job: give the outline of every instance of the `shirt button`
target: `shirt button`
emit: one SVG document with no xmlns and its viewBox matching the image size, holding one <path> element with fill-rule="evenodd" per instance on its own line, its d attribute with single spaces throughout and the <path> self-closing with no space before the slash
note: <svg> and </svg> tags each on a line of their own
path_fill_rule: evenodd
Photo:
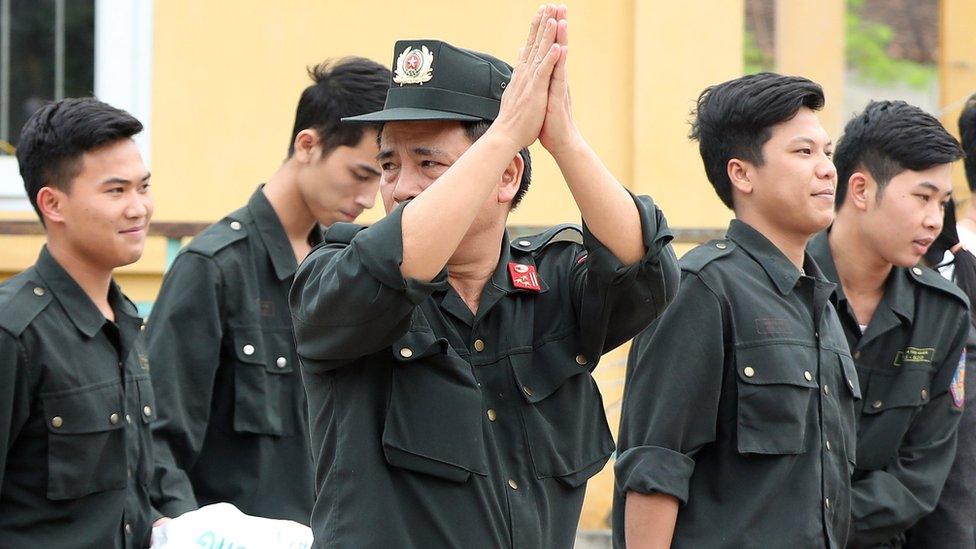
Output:
<svg viewBox="0 0 976 549">
<path fill-rule="evenodd" d="M 813 377 L 811 373 L 808 371 L 804 371 L 804 378 L 808 381 L 812 381 Z"/>
<path fill-rule="evenodd" d="M 151 406 L 147 405 L 143 407 L 143 414 L 148 417 L 152 415 L 152 410 Z"/>
<path fill-rule="evenodd" d="M 38 286 L 33 289 L 33 293 L 37 296 L 39 297 L 45 295 L 45 291 L 44 288 Z"/>
<path fill-rule="evenodd" d="M 242 349 L 243 353 L 248 356 L 253 355 L 255 351 L 255 347 L 251 344 L 247 344 L 242 347 Z"/>
<path fill-rule="evenodd" d="M 580 354 L 575 357 L 575 361 L 581 366 L 582 366 L 586 365 L 588 361 L 586 357 L 584 355 Z"/>
<path fill-rule="evenodd" d="M 496 421 L 497 417 L 497 412 L 493 409 L 488 409 L 487 411 L 487 415 L 488 419 L 492 422 Z"/>
<path fill-rule="evenodd" d="M 529 387 L 525 386 L 523 386 L 523 390 L 527 396 L 531 396 L 533 395 L 533 391 Z"/>
<path fill-rule="evenodd" d="M 922 274 L 922 270 L 918 267 L 914 267 L 913 266 L 912 271 L 916 276 L 921 276 Z"/>
<path fill-rule="evenodd" d="M 287 365 L 287 359 L 282 356 L 277 358 L 276 362 L 276 366 L 279 368 L 285 368 Z"/>
<path fill-rule="evenodd" d="M 230 224 L 231 229 L 237 231 L 241 229 L 242 227 L 241 223 L 237 221 L 232 221 Z"/>
<path fill-rule="evenodd" d="M 831 450 L 831 446 L 829 440 L 825 441 L 825 448 L 828 452 L 829 451 Z"/>
<path fill-rule="evenodd" d="M 132 476 L 132 472 L 131 468 L 127 468 L 127 477 L 131 478 Z"/>
<path fill-rule="evenodd" d="M 127 535 L 131 535 L 132 533 L 132 527 L 130 523 L 125 523 L 124 528 L 124 530 Z"/>
<path fill-rule="evenodd" d="M 126 422 L 131 424 L 131 417 L 129 414 L 125 414 L 125 418 Z"/>
<path fill-rule="evenodd" d="M 51 423 L 52 427 L 56 428 L 60 428 L 63 424 L 63 420 L 61 416 L 56 416 L 52 418 Z"/>
<path fill-rule="evenodd" d="M 923 388 L 920 393 L 922 401 L 923 400 L 927 400 L 928 396 L 928 392 L 927 389 Z"/>
<path fill-rule="evenodd" d="M 825 396 L 829 396 L 829 388 L 826 384 L 824 385 L 823 386 L 823 393 Z"/>
<path fill-rule="evenodd" d="M 859 351 L 855 351 L 853 355 L 853 358 L 856 360 L 860 358 L 861 356 L 861 352 Z"/>
<path fill-rule="evenodd" d="M 872 406 L 874 409 L 878 409 L 882 407 L 883 403 L 881 400 L 877 400 L 873 402 L 872 401 Z"/>
<path fill-rule="evenodd" d="M 518 485 L 516 481 L 512 479 L 508 479 L 508 486 L 513 490 L 518 490 Z"/>
<path fill-rule="evenodd" d="M 723 250 L 727 248 L 727 244 L 726 244 L 723 242 L 719 242 L 715 244 L 715 245 L 717 249 L 721 249 Z"/>
<path fill-rule="evenodd" d="M 852 391 L 854 390 L 854 386 L 853 381 L 849 380 L 848 379 L 848 384 L 849 386 Z"/>
<path fill-rule="evenodd" d="M 748 366 L 743 369 L 743 374 L 747 377 L 752 378 L 755 374 L 755 370 L 751 367 Z"/>
<path fill-rule="evenodd" d="M 408 358 L 412 357 L 413 352 L 410 348 L 404 347 L 399 351 L 400 355 L 404 358 Z"/>
<path fill-rule="evenodd" d="M 830 508 L 830 502 L 829 497 L 825 497 L 824 500 L 825 507 L 828 509 Z"/>
<path fill-rule="evenodd" d="M 473 344 L 474 349 L 478 352 L 482 352 L 485 348 L 485 344 L 483 340 L 481 339 L 476 339 Z"/>
<path fill-rule="evenodd" d="M 115 425 L 119 423 L 120 417 L 118 413 L 112 413 L 109 418 L 110 424 Z"/>
<path fill-rule="evenodd" d="M 531 245 L 531 242 L 527 240 L 521 240 L 517 242 L 518 245 L 522 247 L 527 247 Z"/>
</svg>

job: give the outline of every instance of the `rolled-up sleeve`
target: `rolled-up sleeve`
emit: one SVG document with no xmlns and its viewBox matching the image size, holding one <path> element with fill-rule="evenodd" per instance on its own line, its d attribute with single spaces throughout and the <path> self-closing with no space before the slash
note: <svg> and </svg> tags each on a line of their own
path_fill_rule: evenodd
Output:
<svg viewBox="0 0 976 549">
<path fill-rule="evenodd" d="M 694 455 L 703 446 L 715 440 L 725 358 L 724 315 L 720 300 L 696 274 L 683 273 L 678 293 L 673 303 L 650 327 L 635 338 L 628 362 L 628 371 L 623 401 L 617 460 L 615 466 L 617 491 L 625 496 L 628 492 L 668 494 L 687 504 L 690 480 L 695 468 Z"/>
<path fill-rule="evenodd" d="M 349 232 L 349 225 L 331 229 L 326 235 L 326 244 L 314 250 L 298 269 L 290 294 L 290 304 L 298 351 L 307 366 L 314 364 L 327 370 L 388 346 L 408 329 L 412 311 L 433 292 L 447 284 L 447 273 L 444 269 L 430 283 L 404 277 L 400 269 L 403 254 L 401 220 L 403 205 L 370 227 L 359 230 L 349 239 L 335 239 L 333 231 Z"/>
<path fill-rule="evenodd" d="M 584 346 L 591 355 L 598 356 L 611 350 L 633 337 L 662 314 L 677 292 L 680 275 L 677 259 L 670 243 L 673 237 L 663 213 L 648 196 L 633 196 L 639 214 L 645 254 L 639 261 L 629 265 L 623 263 L 583 225 L 583 243 L 587 253 L 586 260 L 578 263 L 573 271 L 573 280 L 581 331 L 585 339 Z"/>
</svg>

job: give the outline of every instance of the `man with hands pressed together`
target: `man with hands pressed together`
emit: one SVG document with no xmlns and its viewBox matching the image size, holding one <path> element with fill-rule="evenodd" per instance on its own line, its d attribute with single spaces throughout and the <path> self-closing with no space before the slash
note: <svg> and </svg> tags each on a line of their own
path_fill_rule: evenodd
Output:
<svg viewBox="0 0 976 549">
<path fill-rule="evenodd" d="M 311 520 L 317 546 L 396 547 L 572 547 L 587 480 L 602 468 L 614 448 L 598 390 L 590 374 L 601 355 L 631 337 L 661 313 L 675 292 L 678 272 L 665 219 L 648 197 L 634 197 L 620 185 L 580 135 L 571 118 L 566 65 L 568 51 L 566 7 L 544 6 L 535 16 L 514 72 L 499 59 L 432 40 L 399 41 L 395 47 L 395 73 L 384 111 L 352 118 L 352 122 L 385 124 L 380 134 L 381 194 L 389 216 L 367 228 L 337 223 L 298 270 L 290 299 L 310 409 L 318 497 Z M 526 148 L 537 139 L 553 155 L 582 213 L 584 228 L 566 225 L 509 243 L 505 219 L 528 189 L 530 159 Z"/>
</svg>

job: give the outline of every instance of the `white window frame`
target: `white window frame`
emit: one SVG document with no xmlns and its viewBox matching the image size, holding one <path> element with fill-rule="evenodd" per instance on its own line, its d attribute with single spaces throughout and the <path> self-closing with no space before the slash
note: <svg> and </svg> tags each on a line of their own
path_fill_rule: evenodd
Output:
<svg viewBox="0 0 976 549">
<path fill-rule="evenodd" d="M 94 93 L 99 99 L 130 113 L 143 123 L 145 129 L 134 138 L 146 163 L 150 164 L 153 9 L 153 0 L 95 0 L 95 48 Z M 26 195 L 15 157 L 3 155 L 0 159 L 0 212 L 25 211 L 32 209 Z"/>
</svg>

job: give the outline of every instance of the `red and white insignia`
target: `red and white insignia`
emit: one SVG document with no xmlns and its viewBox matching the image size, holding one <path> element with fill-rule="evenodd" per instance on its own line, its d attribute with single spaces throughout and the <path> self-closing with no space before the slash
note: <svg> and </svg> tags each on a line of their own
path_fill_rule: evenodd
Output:
<svg viewBox="0 0 976 549">
<path fill-rule="evenodd" d="M 964 404 L 965 394 L 965 381 L 966 351 L 963 350 L 954 375 L 950 384 L 950 391 L 954 406 L 958 408 L 962 408 Z"/>
<path fill-rule="evenodd" d="M 542 290 L 535 266 L 511 262 L 508 265 L 511 279 L 513 284 L 516 288 L 538 292 Z"/>
<path fill-rule="evenodd" d="M 432 79 L 432 73 L 433 55 L 427 47 L 423 46 L 419 49 L 408 46 L 397 58 L 393 81 L 401 85 L 408 84 L 422 84 Z"/>
</svg>

